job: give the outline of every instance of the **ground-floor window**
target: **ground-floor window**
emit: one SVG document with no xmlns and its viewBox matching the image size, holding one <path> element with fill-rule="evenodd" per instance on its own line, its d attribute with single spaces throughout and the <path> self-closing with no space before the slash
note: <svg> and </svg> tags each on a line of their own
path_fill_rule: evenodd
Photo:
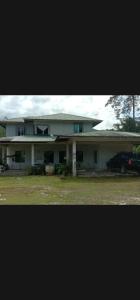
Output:
<svg viewBox="0 0 140 300">
<path fill-rule="evenodd" d="M 25 152 L 23 151 L 16 151 L 15 154 L 15 162 L 17 163 L 21 163 L 25 162 Z"/>
<path fill-rule="evenodd" d="M 94 156 L 94 163 L 97 164 L 98 162 L 98 155 L 97 150 L 94 150 L 93 154 Z"/>
<path fill-rule="evenodd" d="M 67 160 L 65 158 L 66 156 L 66 152 L 64 151 L 59 151 L 59 163 L 63 163 Z"/>
<path fill-rule="evenodd" d="M 76 154 L 76 161 L 79 162 L 83 162 L 83 151 L 77 151 Z"/>
<path fill-rule="evenodd" d="M 52 151 L 45 151 L 44 154 L 44 163 L 54 163 L 54 152 Z"/>
</svg>

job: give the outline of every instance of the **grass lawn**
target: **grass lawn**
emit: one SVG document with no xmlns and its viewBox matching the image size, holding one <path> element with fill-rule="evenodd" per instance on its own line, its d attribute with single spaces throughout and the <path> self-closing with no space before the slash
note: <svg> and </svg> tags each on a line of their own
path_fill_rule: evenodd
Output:
<svg viewBox="0 0 140 300">
<path fill-rule="evenodd" d="M 63 179 L 55 176 L 25 176 L 20 177 L 0 177 L 0 204 L 41 204 L 39 205 L 46 204 L 112 204 L 140 204 L 140 177 L 102 178 L 77 178 L 67 177 Z"/>
</svg>

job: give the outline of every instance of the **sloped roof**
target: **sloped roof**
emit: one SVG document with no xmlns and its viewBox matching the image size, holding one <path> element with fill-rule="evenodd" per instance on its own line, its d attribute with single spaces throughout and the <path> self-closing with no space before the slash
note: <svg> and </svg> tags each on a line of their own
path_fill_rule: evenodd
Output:
<svg viewBox="0 0 140 300">
<path fill-rule="evenodd" d="M 13 118 L 0 120 L 0 124 L 13 123 L 24 123 L 24 118 L 20 117 L 21 118 Z"/>
<path fill-rule="evenodd" d="M 98 124 L 102 122 L 102 120 L 92 118 L 88 117 L 79 116 L 75 115 L 62 113 L 57 113 L 59 114 L 54 114 L 39 116 L 32 116 L 19 118 L 15 118 L 0 120 L 0 124 L 15 123 L 24 123 L 25 121 L 34 120 L 42 120 L 65 121 L 89 121 Z"/>
<path fill-rule="evenodd" d="M 6 142 L 4 143 L 9 142 L 15 143 L 22 142 L 20 143 L 29 142 L 29 143 L 32 142 L 30 143 L 34 142 L 38 143 L 39 142 L 54 142 L 56 139 L 56 137 L 42 136 L 15 136 L 13 137 L 4 137 L 0 138 L 0 142 Z"/>
<path fill-rule="evenodd" d="M 24 118 L 27 120 L 29 119 L 40 120 L 40 119 L 47 120 L 54 120 L 71 121 L 89 121 L 94 122 L 94 121 L 99 123 L 103 121 L 101 120 L 95 119 L 90 117 L 86 117 L 69 114 L 63 113 L 57 113 L 59 114 L 53 114 L 49 115 L 37 116 Z"/>
<path fill-rule="evenodd" d="M 73 136 L 94 137 L 140 137 L 140 134 L 138 133 L 127 132 L 117 131 L 100 130 L 99 130 L 94 130 L 90 132 L 77 133 L 73 135 Z"/>
</svg>

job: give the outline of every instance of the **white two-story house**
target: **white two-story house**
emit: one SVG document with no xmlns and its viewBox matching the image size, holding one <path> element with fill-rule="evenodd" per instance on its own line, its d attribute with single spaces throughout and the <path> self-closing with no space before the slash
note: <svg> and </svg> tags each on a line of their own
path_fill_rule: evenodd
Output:
<svg viewBox="0 0 140 300">
<path fill-rule="evenodd" d="M 6 160 L 7 163 L 10 169 L 25 169 L 29 166 L 33 166 L 36 164 L 54 164 L 66 162 L 67 164 L 72 163 L 72 173 L 75 177 L 77 173 L 77 168 L 83 168 L 87 170 L 102 170 L 106 169 L 106 163 L 112 156 L 121 151 L 132 151 L 133 145 L 140 144 L 140 134 L 114 131 L 96 130 L 94 127 L 103 121 L 97 119 L 61 113 L 52 115 L 36 116 L 1 120 L 0 123 L 6 130 L 6 137 L 0 138 L 0 145 L 2 156 L 2 160 Z"/>
</svg>

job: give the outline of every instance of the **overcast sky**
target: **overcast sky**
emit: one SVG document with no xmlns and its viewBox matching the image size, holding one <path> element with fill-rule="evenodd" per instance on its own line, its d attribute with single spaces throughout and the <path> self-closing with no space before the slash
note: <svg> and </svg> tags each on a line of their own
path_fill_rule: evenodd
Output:
<svg viewBox="0 0 140 300">
<path fill-rule="evenodd" d="M 109 107 L 105 108 L 105 104 L 111 95 L 99 96 L 85 96 L 87 95 L 77 96 L 78 95 L 72 96 L 67 95 L 65 96 L 38 96 L 40 95 L 34 96 L 28 96 L 21 95 L 17 96 L 7 96 L 3 95 L 5 96 L 0 96 L 0 119 L 7 117 L 9 118 L 22 116 L 43 115 L 51 114 L 56 113 L 67 113 L 84 116 L 102 119 L 104 121 L 100 125 L 96 126 L 96 129 L 106 129 L 112 128 L 113 124 L 116 120 L 112 109 Z"/>
</svg>

